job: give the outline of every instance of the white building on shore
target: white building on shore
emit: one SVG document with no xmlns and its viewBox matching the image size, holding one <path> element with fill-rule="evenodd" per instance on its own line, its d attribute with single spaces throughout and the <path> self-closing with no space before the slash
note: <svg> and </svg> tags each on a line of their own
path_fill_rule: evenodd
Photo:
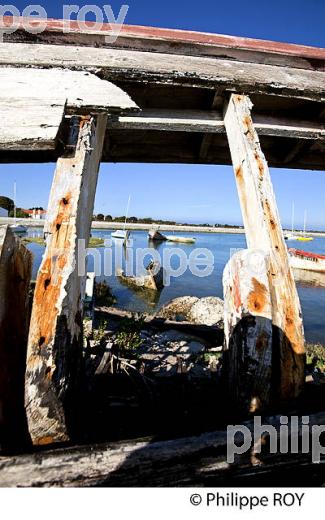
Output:
<svg viewBox="0 0 325 520">
<path fill-rule="evenodd" d="M 32 210 L 22 210 L 23 212 L 29 216 L 29 218 L 36 220 L 45 220 L 47 211 L 46 210 L 34 209 Z"/>
</svg>

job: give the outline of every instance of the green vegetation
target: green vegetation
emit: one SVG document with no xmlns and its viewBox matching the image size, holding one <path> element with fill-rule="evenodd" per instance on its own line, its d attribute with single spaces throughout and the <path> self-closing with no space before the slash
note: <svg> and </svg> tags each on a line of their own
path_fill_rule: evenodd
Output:
<svg viewBox="0 0 325 520">
<path fill-rule="evenodd" d="M 137 350 L 141 347 L 142 343 L 142 339 L 140 335 L 141 330 L 144 324 L 144 317 L 140 316 L 142 317 L 136 318 L 135 317 L 129 318 L 124 318 L 121 322 L 118 333 L 116 337 L 116 343 L 120 350 L 120 355 L 127 355 L 129 356 L 132 352 L 136 357 L 137 353 Z"/>
<path fill-rule="evenodd" d="M 29 218 L 29 217 L 28 213 L 24 212 L 22 208 L 16 208 L 16 217 L 20 219 L 24 219 Z M 14 217 L 14 210 L 13 208 L 10 212 L 9 210 L 9 217 Z"/>
<path fill-rule="evenodd" d="M 317 358 L 316 367 L 320 368 L 321 370 L 325 370 L 325 346 L 320 344 L 306 344 L 306 350 L 307 364 L 311 364 L 313 360 L 313 358 Z"/>
<path fill-rule="evenodd" d="M 240 229 L 244 226 L 225 224 L 218 224 L 220 223 L 213 224 L 207 223 L 199 224 L 191 223 L 193 224 L 185 223 L 178 223 L 174 221 L 168 220 L 158 219 L 154 219 L 149 217 L 140 218 L 133 216 L 127 218 L 127 223 L 134 223 L 150 225 L 158 225 L 185 226 L 204 227 L 227 228 L 236 228 Z M 102 222 L 123 223 L 125 222 L 125 215 L 114 217 L 112 215 L 108 215 L 104 216 L 101 212 L 97 215 L 93 215 L 93 220 Z"/>
<path fill-rule="evenodd" d="M 93 247 L 94 248 L 99 247 L 103 247 L 105 242 L 104 239 L 101 238 L 91 237 L 89 243 L 89 247 Z"/>
<path fill-rule="evenodd" d="M 8 197 L 4 196 L 0 196 L 0 207 L 6 210 L 10 213 L 14 208 L 14 201 Z"/>
<path fill-rule="evenodd" d="M 26 243 L 35 243 L 40 245 L 45 246 L 45 241 L 43 237 L 25 237 L 21 240 Z M 104 245 L 104 239 L 93 237 L 91 237 L 89 242 L 89 246 L 90 248 L 103 247 Z"/>
</svg>

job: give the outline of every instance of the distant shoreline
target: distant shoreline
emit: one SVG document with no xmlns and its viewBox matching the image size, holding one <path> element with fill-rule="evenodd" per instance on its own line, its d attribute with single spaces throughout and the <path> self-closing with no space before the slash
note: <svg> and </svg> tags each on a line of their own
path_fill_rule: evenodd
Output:
<svg viewBox="0 0 325 520">
<path fill-rule="evenodd" d="M 133 223 L 126 223 L 126 229 L 133 230 L 147 231 L 155 227 L 162 231 L 203 233 L 222 234 L 245 234 L 244 228 L 224 227 L 214 227 L 183 225 L 145 224 Z M 105 230 L 114 230 L 123 228 L 124 224 L 120 222 L 112 222 L 92 221 L 92 229 Z M 38 221 L 30 219 L 17 219 L 17 223 L 31 227 L 44 227 L 45 221 Z M 12 218 L 8 218 L 0 217 L 0 225 L 12 224 L 15 220 Z M 311 232 L 307 231 L 308 235 L 317 237 L 325 237 L 325 231 Z M 286 232 L 292 232 L 289 230 L 283 230 Z"/>
</svg>

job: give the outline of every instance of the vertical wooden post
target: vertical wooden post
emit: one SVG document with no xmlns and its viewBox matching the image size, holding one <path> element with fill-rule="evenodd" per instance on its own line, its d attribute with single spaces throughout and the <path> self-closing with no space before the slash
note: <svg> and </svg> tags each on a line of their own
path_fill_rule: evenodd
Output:
<svg viewBox="0 0 325 520">
<path fill-rule="evenodd" d="M 21 446 L 28 438 L 28 434 L 24 406 L 24 377 L 26 362 L 26 356 L 29 320 L 29 292 L 32 262 L 32 255 L 8 226 L 2 226 L 0 230 L 0 445 L 5 446 Z"/>
<path fill-rule="evenodd" d="M 224 269 L 223 278 L 225 313 L 224 329 L 227 355 L 225 360 L 229 384 L 229 392 L 237 412 L 252 412 L 261 411 L 270 405 L 272 395 L 272 306 L 268 275 L 268 257 L 261 254 L 253 254 L 247 249 L 234 254 Z"/>
<path fill-rule="evenodd" d="M 72 118 L 69 139 L 69 144 L 76 144 L 74 157 L 62 157 L 58 161 L 51 190 L 45 230 L 47 234 L 47 244 L 36 282 L 29 337 L 25 390 L 25 401 L 30 435 L 34 444 L 46 444 L 69 440 L 73 419 L 74 399 L 78 383 L 78 370 L 80 366 L 82 350 L 82 322 L 83 298 L 86 276 L 86 269 L 83 276 L 79 276 L 78 253 L 78 239 L 83 239 L 88 246 L 98 174 L 107 122 L 107 115 L 101 115 L 96 117 Z"/>
<path fill-rule="evenodd" d="M 285 401 L 297 397 L 301 392 L 304 382 L 304 336 L 300 304 L 289 260 L 267 163 L 261 149 L 257 133 L 254 127 L 251 115 L 252 104 L 248 96 L 232 94 L 226 109 L 224 119 L 235 175 L 245 228 L 247 243 L 249 248 L 261 250 L 270 257 L 268 276 L 271 293 L 273 330 L 273 358 L 279 362 L 279 378 L 278 385 L 279 397 Z"/>
</svg>

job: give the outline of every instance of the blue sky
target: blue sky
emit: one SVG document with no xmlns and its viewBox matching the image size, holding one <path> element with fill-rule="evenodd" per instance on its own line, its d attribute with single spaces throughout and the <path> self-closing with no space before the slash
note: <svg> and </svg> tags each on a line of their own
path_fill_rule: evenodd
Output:
<svg viewBox="0 0 325 520">
<path fill-rule="evenodd" d="M 130 214 L 138 216 L 149 216 L 191 222 L 229 223 L 233 224 L 242 223 L 233 174 L 231 167 L 190 165 L 166 165 L 102 164 L 94 211 L 116 216 L 125 213 L 128 194 L 132 195 Z M 274 40 L 325 47 L 325 2 L 321 0 L 246 0 L 234 0 L 227 2 L 218 0 L 194 2 L 169 0 L 159 1 L 123 0 L 130 7 L 125 22 L 131 24 L 186 29 Z M 294 200 L 296 209 L 296 226 L 302 226 L 304 209 L 308 210 L 308 226 L 325 230 L 325 210 L 324 206 L 325 172 L 306 172 L 294 170 L 272 169 L 271 172 L 283 225 L 291 223 L 291 205 Z M 17 204 L 22 207 L 41 206 L 46 207 L 54 169 L 54 165 L 0 165 L 0 194 L 12 196 L 13 184 L 17 179 L 18 191 Z M 48 17 L 62 18 L 63 2 L 38 2 L 48 12 Z M 122 3 L 117 1 L 95 2 L 73 1 L 80 7 L 94 2 L 99 6 L 110 4 L 116 16 Z M 21 12 L 29 2 L 16 2 L 15 5 Z"/>
</svg>

